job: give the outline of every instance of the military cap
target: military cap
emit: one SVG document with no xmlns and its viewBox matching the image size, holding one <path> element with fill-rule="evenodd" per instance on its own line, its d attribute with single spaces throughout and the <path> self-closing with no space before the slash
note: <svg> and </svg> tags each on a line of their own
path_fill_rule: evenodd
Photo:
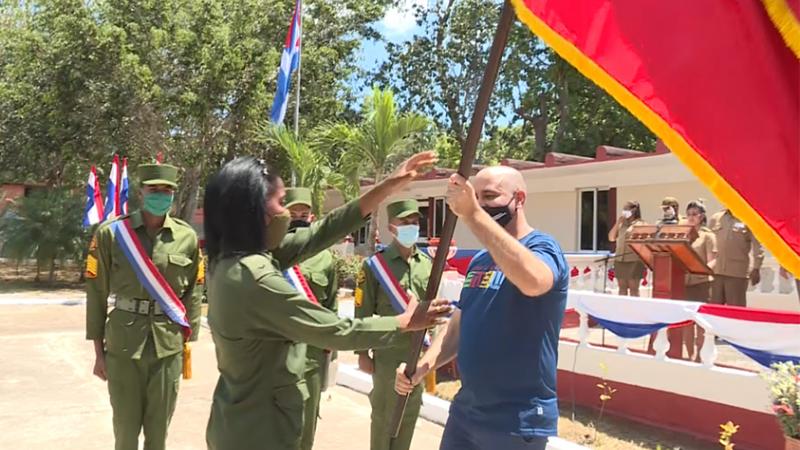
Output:
<svg viewBox="0 0 800 450">
<path fill-rule="evenodd" d="M 669 196 L 664 198 L 663 199 L 661 203 L 662 206 L 672 206 L 679 205 L 679 204 L 678 200 L 674 197 Z"/>
<path fill-rule="evenodd" d="M 285 203 L 285 207 L 288 208 L 295 205 L 305 205 L 312 208 L 312 193 L 309 188 L 301 187 L 296 188 L 292 188 L 286 189 Z"/>
<path fill-rule="evenodd" d="M 177 188 L 178 169 L 175 166 L 163 164 L 143 164 L 138 166 L 137 172 L 141 183 L 144 185 L 168 185 Z"/>
<path fill-rule="evenodd" d="M 389 219 L 398 218 L 404 218 L 414 214 L 420 214 L 417 200 L 413 199 L 404 199 L 406 200 L 401 200 L 390 203 L 387 207 L 387 214 Z"/>
</svg>

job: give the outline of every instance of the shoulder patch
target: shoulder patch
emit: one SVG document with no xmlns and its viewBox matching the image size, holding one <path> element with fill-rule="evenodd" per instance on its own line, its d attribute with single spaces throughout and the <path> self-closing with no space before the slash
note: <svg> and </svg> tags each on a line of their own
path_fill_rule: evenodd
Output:
<svg viewBox="0 0 800 450">
<path fill-rule="evenodd" d="M 89 246 L 89 251 L 90 253 L 95 251 L 97 248 L 97 239 L 96 235 L 94 235 L 91 240 Z"/>
<path fill-rule="evenodd" d="M 86 279 L 93 279 L 97 277 L 98 266 L 98 262 L 96 258 L 90 253 L 87 257 L 85 275 Z"/>
<path fill-rule="evenodd" d="M 244 257 L 239 260 L 239 264 L 252 275 L 255 280 L 259 280 L 273 272 L 277 272 L 277 269 L 274 268 L 269 257 L 262 254 L 253 254 Z"/>
<path fill-rule="evenodd" d="M 360 286 L 366 281 L 366 273 L 364 268 L 362 267 L 358 273 L 356 279 L 356 283 L 359 287 Z"/>
</svg>

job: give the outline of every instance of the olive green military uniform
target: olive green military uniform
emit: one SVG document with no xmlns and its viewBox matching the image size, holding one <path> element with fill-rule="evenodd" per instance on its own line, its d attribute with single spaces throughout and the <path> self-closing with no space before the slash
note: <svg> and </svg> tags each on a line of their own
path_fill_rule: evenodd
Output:
<svg viewBox="0 0 800 450">
<path fill-rule="evenodd" d="M 330 350 L 312 346 L 307 346 L 306 353 L 305 381 L 310 396 L 304 404 L 304 424 L 300 449 L 305 450 L 311 450 L 313 447 L 317 421 L 319 415 L 321 394 L 327 371 L 332 355 Z M 315 297 L 321 306 L 333 312 L 337 311 L 337 293 L 339 286 L 333 253 L 329 250 L 325 250 L 299 264 L 300 270 Z M 312 192 L 306 188 L 293 188 L 286 191 L 285 208 L 300 204 L 312 207 Z"/>
<path fill-rule="evenodd" d="M 709 227 L 715 235 L 718 253 L 716 260 L 714 280 L 712 282 L 711 303 L 724 304 L 738 306 L 746 306 L 746 295 L 748 287 L 748 278 L 752 269 L 760 269 L 764 256 L 764 250 L 747 227 L 727 210 L 714 214 L 709 221 Z"/>
<path fill-rule="evenodd" d="M 398 437 L 392 440 L 389 430 L 397 397 L 394 388 L 396 368 L 408 357 L 411 346 L 411 335 L 405 335 L 396 341 L 394 346 L 373 350 L 374 367 L 373 380 L 373 388 L 369 396 L 372 408 L 371 419 L 371 450 L 404 450 L 409 449 L 422 402 L 423 384 L 416 386 L 409 398 Z M 413 293 L 419 299 L 424 299 L 425 293 L 432 268 L 432 260 L 415 248 L 408 260 L 404 259 L 398 251 L 397 242 L 395 242 L 381 251 L 388 267 L 402 288 Z M 390 299 L 365 261 L 359 274 L 355 300 L 356 305 L 355 312 L 356 317 L 393 316 L 399 314 L 392 305 Z M 412 214 L 418 214 L 418 206 L 416 201 L 403 201 L 390 204 L 388 208 L 388 217 L 405 217 Z"/>
<path fill-rule="evenodd" d="M 398 320 L 390 317 L 365 320 L 341 319 L 333 312 L 309 301 L 287 282 L 282 271 L 326 249 L 364 224 L 358 203 L 354 201 L 329 213 L 324 219 L 286 236 L 279 247 L 273 251 L 238 257 L 228 257 L 211 262 L 208 282 L 209 322 L 215 344 L 220 376 L 215 390 L 206 436 L 209 449 L 232 450 L 267 449 L 299 449 L 304 417 L 304 405 L 309 395 L 304 375 L 306 368 L 306 344 L 320 348 L 342 349 L 360 349 L 390 345 L 398 332 Z"/>
<path fill-rule="evenodd" d="M 101 225 L 93 238 L 87 260 L 86 276 L 87 280 L 86 337 L 90 340 L 104 339 L 109 393 L 112 407 L 116 449 L 138 449 L 138 436 L 143 428 L 145 440 L 144 448 L 148 450 L 164 449 L 169 422 L 174 411 L 182 369 L 183 336 L 181 327 L 167 317 L 142 285 L 117 242 L 110 225 L 113 221 L 128 220 L 149 257 L 185 306 L 192 329 L 192 340 L 196 340 L 200 329 L 201 300 L 202 264 L 196 233 L 190 225 L 167 215 L 162 228 L 154 235 L 149 235 L 144 225 L 141 211 L 137 211 Z M 175 184 L 178 170 L 171 166 L 148 166 L 139 167 L 140 178 L 144 184 Z M 116 297 L 114 309 L 107 313 L 108 297 L 112 294 Z"/>
</svg>

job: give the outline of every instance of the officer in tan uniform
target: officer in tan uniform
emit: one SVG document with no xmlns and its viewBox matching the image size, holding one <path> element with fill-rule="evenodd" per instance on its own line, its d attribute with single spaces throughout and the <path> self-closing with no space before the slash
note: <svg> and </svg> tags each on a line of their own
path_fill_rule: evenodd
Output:
<svg viewBox="0 0 800 450">
<path fill-rule="evenodd" d="M 177 168 L 169 165 L 139 165 L 138 173 L 142 188 L 142 210 L 103 223 L 98 229 L 90 245 L 85 276 L 87 280 L 86 338 L 94 341 L 96 357 L 94 375 L 107 382 L 112 408 L 116 450 L 137 450 L 139 433 L 144 430 L 144 450 L 164 450 L 169 422 L 174 411 L 183 364 L 184 338 L 182 327 L 167 317 L 161 307 L 139 280 L 135 270 L 127 258 L 112 227 L 117 222 L 127 220 L 145 252 L 184 306 L 191 326 L 191 340 L 196 340 L 200 330 L 201 292 L 204 271 L 196 233 L 189 224 L 169 215 L 177 183 Z M 114 308 L 108 313 L 108 298 L 113 293 L 115 298 Z"/>
<path fill-rule="evenodd" d="M 678 200 L 674 197 L 669 196 L 664 198 L 661 203 L 661 208 L 664 216 L 657 223 L 657 225 L 674 224 L 686 224 L 686 217 L 679 215 L 680 207 Z"/>
<path fill-rule="evenodd" d="M 687 224 L 693 226 L 697 233 L 697 237 L 691 244 L 693 250 L 706 265 L 713 270 L 716 263 L 717 248 L 715 235 L 707 226 L 706 208 L 703 200 L 699 199 L 689 203 L 686 210 Z M 692 274 L 686 274 L 685 300 L 708 303 L 710 298 L 711 284 L 712 277 L 708 275 Z M 683 327 L 683 338 L 687 351 L 687 359 L 699 362 L 700 358 L 699 354 L 702 348 L 704 339 L 704 329 L 694 324 Z"/>
<path fill-rule="evenodd" d="M 714 279 L 712 283 L 711 303 L 739 306 L 746 306 L 746 294 L 748 287 L 748 278 L 753 285 L 760 283 L 760 269 L 764 256 L 764 251 L 747 226 L 726 209 L 713 215 L 709 222 L 709 227 L 716 236 L 717 254 Z"/>
</svg>

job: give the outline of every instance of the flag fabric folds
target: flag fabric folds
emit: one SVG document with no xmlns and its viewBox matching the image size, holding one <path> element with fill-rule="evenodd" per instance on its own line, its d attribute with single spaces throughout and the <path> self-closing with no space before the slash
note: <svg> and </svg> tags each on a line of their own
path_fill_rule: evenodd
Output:
<svg viewBox="0 0 800 450">
<path fill-rule="evenodd" d="M 124 215 L 128 214 L 129 183 L 128 179 L 127 158 L 123 158 L 122 169 L 120 181 L 119 201 L 120 207 L 120 215 Z"/>
<path fill-rule="evenodd" d="M 794 38 L 781 31 L 764 5 L 796 0 L 735 1 L 725 0 L 660 2 L 635 0 L 511 0 L 519 18 L 558 54 L 611 95 L 654 132 L 716 197 L 753 231 L 756 237 L 787 270 L 800 277 L 800 83 L 800 63 L 796 54 L 786 44 Z M 797 18 L 786 16 L 783 8 L 785 23 Z"/>
<path fill-rule="evenodd" d="M 687 301 L 649 299 L 645 308 L 639 298 L 624 296 L 601 294 L 584 295 L 579 292 L 570 292 L 568 308 L 583 311 L 591 318 L 616 335 L 625 338 L 640 338 L 667 327 L 677 327 L 694 321 L 716 336 L 729 343 L 742 353 L 766 367 L 776 362 L 789 361 L 800 363 L 800 313 L 718 305 Z"/>
<path fill-rule="evenodd" d="M 277 124 L 281 124 L 285 117 L 287 106 L 289 102 L 289 94 L 291 83 L 291 75 L 298 68 L 299 64 L 301 49 L 301 1 L 297 0 L 289 30 L 287 34 L 285 43 L 281 58 L 280 66 L 277 78 L 277 89 L 271 112 L 271 121 Z"/>
<path fill-rule="evenodd" d="M 104 209 L 105 214 L 103 220 L 106 220 L 120 215 L 119 188 L 119 157 L 115 155 L 112 163 L 112 167 L 109 176 L 109 180 L 106 189 L 106 197 Z"/>
<path fill-rule="evenodd" d="M 90 170 L 90 174 L 87 183 L 87 187 L 86 191 L 87 195 L 87 203 L 85 209 L 83 220 L 83 226 L 86 227 L 100 223 L 104 218 L 102 199 L 99 182 L 97 178 L 96 169 L 93 165 Z"/>
</svg>

